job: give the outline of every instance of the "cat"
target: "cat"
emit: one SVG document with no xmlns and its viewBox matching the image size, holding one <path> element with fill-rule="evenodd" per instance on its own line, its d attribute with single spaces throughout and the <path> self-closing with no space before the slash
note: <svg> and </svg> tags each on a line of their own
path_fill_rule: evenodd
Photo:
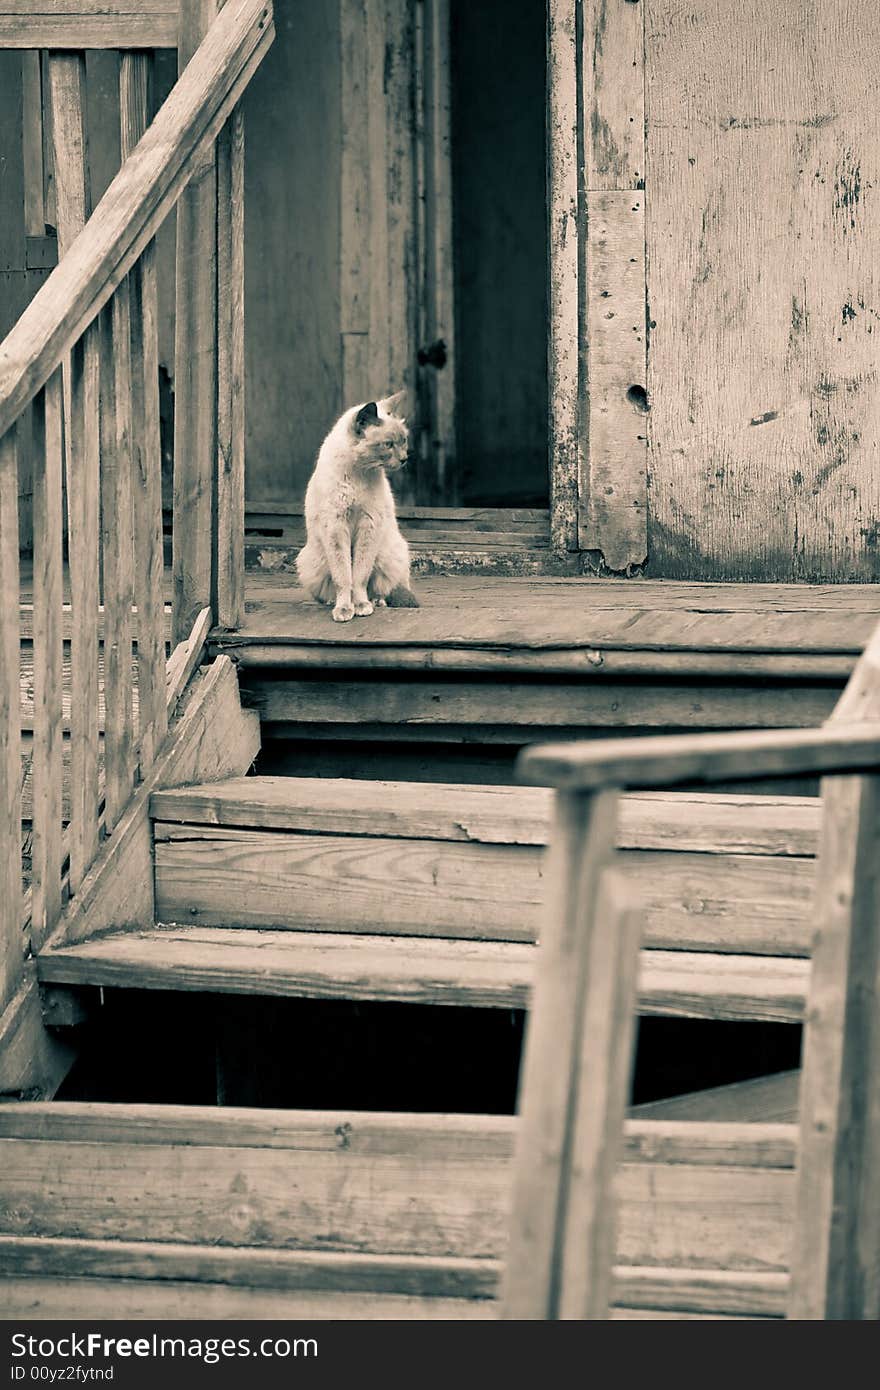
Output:
<svg viewBox="0 0 880 1390">
<path fill-rule="evenodd" d="M 332 618 L 339 623 L 371 614 L 377 606 L 419 607 L 410 587 L 410 550 L 398 527 L 393 495 L 387 476 L 407 463 L 408 434 L 405 420 L 396 413 L 405 393 L 401 392 L 387 398 L 351 407 L 340 417 L 323 442 L 305 495 L 306 543 L 295 561 L 300 582 L 318 602 L 333 603 Z"/>
</svg>

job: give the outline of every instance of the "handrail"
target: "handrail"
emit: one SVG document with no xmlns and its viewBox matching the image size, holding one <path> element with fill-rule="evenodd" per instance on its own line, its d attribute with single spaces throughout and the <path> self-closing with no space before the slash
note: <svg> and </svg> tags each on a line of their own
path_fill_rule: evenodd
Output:
<svg viewBox="0 0 880 1390">
<path fill-rule="evenodd" d="M 817 729 L 766 730 L 679 735 L 537 745 L 524 750 L 516 763 L 519 779 L 568 791 L 597 791 L 607 787 L 628 788 L 669 787 L 686 782 L 715 782 L 864 771 L 880 768 L 880 723 L 834 723 Z"/>
<path fill-rule="evenodd" d="M 228 0 L 148 130 L 117 173 L 83 229 L 0 346 L 0 435 L 4 434 L 53 373 L 135 263 L 193 175 L 199 150 L 214 140 L 274 37 L 271 0 Z"/>
</svg>

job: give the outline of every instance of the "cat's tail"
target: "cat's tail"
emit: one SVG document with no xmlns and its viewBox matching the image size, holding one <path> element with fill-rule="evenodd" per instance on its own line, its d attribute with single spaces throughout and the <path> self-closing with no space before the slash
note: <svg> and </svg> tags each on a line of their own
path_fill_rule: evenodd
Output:
<svg viewBox="0 0 880 1390">
<path fill-rule="evenodd" d="M 399 584 L 387 594 L 386 601 L 388 607 L 413 608 L 421 607 L 418 600 L 410 588 L 403 584 Z"/>
</svg>

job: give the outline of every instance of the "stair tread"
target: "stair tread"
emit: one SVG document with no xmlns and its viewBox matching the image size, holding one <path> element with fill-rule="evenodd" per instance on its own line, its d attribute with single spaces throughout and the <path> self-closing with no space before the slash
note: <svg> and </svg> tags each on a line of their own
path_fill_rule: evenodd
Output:
<svg viewBox="0 0 880 1390">
<path fill-rule="evenodd" d="M 510 786 L 309 777 L 259 776 L 234 778 L 218 783 L 162 790 L 152 796 L 151 812 L 155 820 L 206 825 L 298 830 L 309 832 L 515 844 L 547 844 L 552 816 L 552 792 L 542 787 Z M 816 853 L 820 813 L 818 797 L 707 793 L 644 793 L 630 794 L 621 799 L 619 843 L 621 847 L 723 853 L 810 856 Z"/>
<path fill-rule="evenodd" d="M 37 971 L 42 981 L 83 985 L 198 990 L 315 998 L 339 998 L 514 1008 L 526 1008 L 536 948 L 526 943 L 407 936 L 160 925 L 146 930 L 116 932 L 40 954 Z M 764 1019 L 795 1022 L 802 1018 L 810 963 L 795 958 L 680 951 L 644 950 L 640 979 L 640 1010 L 644 1013 L 728 1019 Z"/>
</svg>

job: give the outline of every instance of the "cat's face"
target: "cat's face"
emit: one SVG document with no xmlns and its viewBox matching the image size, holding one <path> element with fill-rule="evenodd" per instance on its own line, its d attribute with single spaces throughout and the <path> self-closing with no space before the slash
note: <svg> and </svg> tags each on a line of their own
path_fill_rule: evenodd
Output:
<svg viewBox="0 0 880 1390">
<path fill-rule="evenodd" d="M 352 424 L 356 460 L 360 467 L 366 470 L 382 468 L 389 473 L 397 471 L 406 464 L 408 452 L 408 433 L 405 420 L 393 412 L 400 403 L 402 394 L 377 402 L 370 402 L 360 408 L 354 417 Z"/>
</svg>

